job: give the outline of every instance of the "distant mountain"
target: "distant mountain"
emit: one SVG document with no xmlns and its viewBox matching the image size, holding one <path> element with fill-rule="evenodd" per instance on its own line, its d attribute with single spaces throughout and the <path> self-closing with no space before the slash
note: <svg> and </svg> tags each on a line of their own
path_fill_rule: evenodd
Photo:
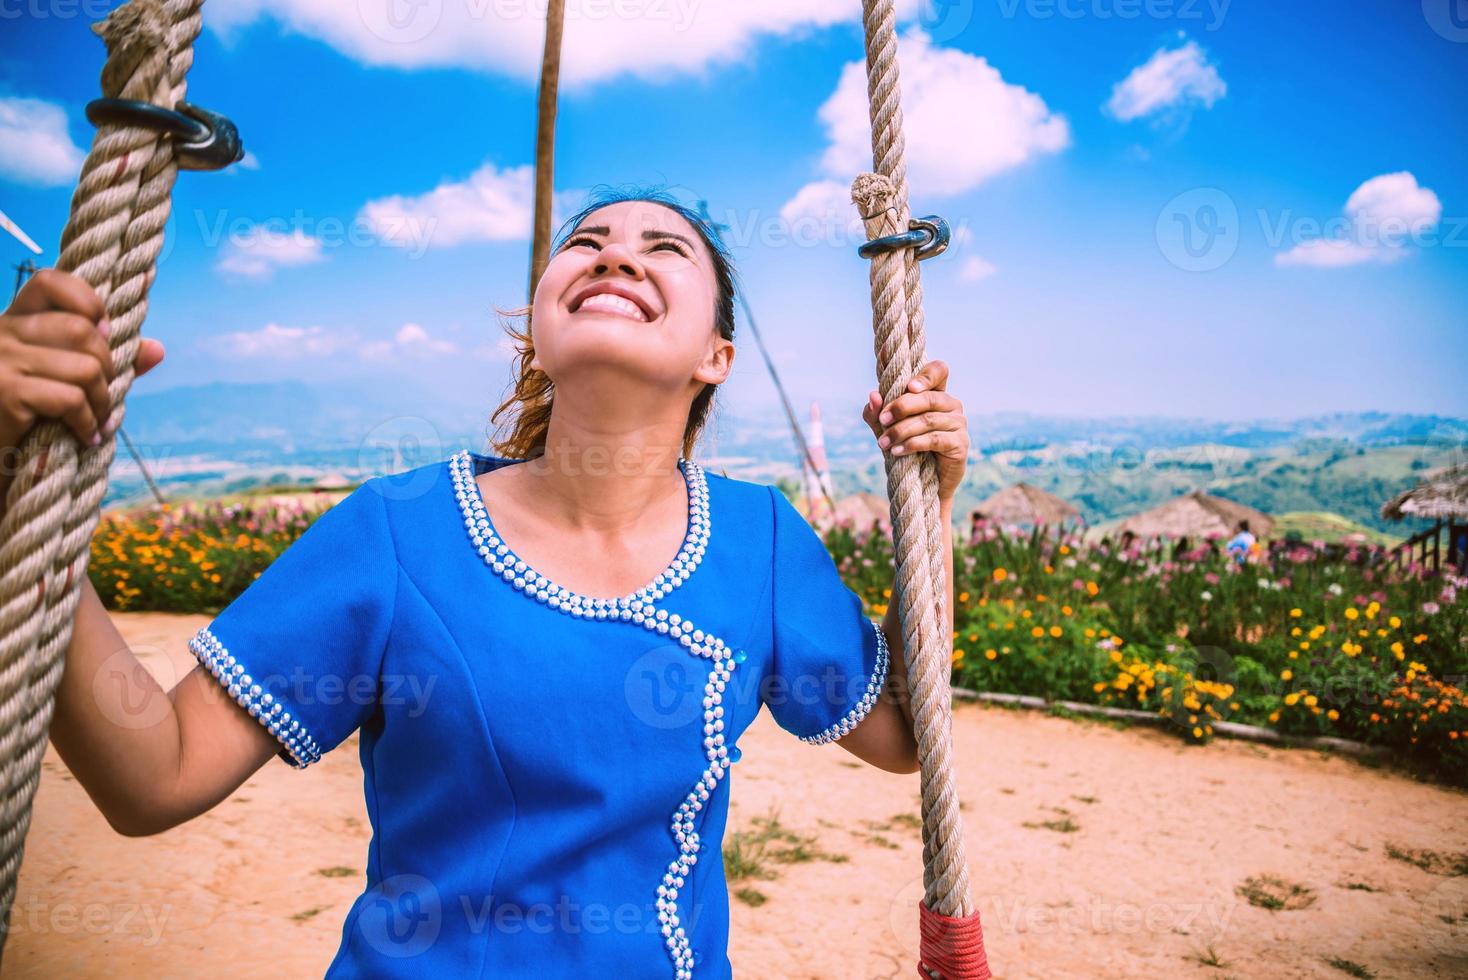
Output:
<svg viewBox="0 0 1468 980">
<path fill-rule="evenodd" d="M 971 456 L 968 476 L 955 504 L 960 515 L 993 491 L 1022 479 L 1073 501 L 1093 524 L 1130 514 L 1197 487 L 1273 513 L 1330 512 L 1375 531 L 1403 534 L 1406 529 L 1380 520 L 1378 506 L 1423 471 L 1462 458 L 1468 445 L 1468 419 L 1374 411 L 1243 422 L 1155 417 L 1067 417 L 1005 412 L 970 417 Z M 124 427 L 165 492 L 229 492 L 264 483 L 310 482 L 327 473 L 356 478 L 404 469 L 445 457 L 460 446 L 485 447 L 490 430 L 487 409 L 467 408 L 461 391 L 406 382 L 394 374 L 345 382 L 291 382 L 180 387 L 131 395 Z M 714 471 L 771 484 L 796 477 L 799 464 L 787 424 L 774 404 L 748 416 L 729 413 L 717 404 L 700 455 Z M 870 432 L 855 413 L 827 413 L 825 420 L 826 450 L 837 492 L 885 491 L 885 472 Z M 120 445 L 107 503 L 136 499 L 148 493 L 136 467 Z"/>
</svg>

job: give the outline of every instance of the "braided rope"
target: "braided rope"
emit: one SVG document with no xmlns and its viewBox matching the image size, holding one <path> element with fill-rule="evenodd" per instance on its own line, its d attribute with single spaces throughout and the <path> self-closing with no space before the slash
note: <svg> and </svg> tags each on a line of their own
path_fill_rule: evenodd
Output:
<svg viewBox="0 0 1468 980">
<path fill-rule="evenodd" d="M 112 438 L 84 448 L 60 421 L 39 421 L 22 443 L 18 469 L 0 520 L 0 953 L 6 936 L 24 843 L 75 612 L 115 448 Z M 100 126 L 81 171 L 56 267 L 86 280 L 105 303 L 115 375 L 108 389 L 114 417 L 120 418 L 134 375 L 134 366 L 177 171 L 173 142 L 146 128 Z M 100 78 L 103 96 L 148 101 L 171 108 L 184 98 L 194 42 L 200 32 L 202 0 L 132 0 L 93 26 L 109 52 Z"/>
<path fill-rule="evenodd" d="M 959 804 L 954 784 L 951 738 L 951 639 L 944 612 L 946 581 L 936 459 L 927 453 L 885 458 L 897 563 L 897 582 L 916 739 L 920 758 L 924 854 L 924 907 L 942 915 L 961 917 L 973 914 Z M 894 0 L 863 0 L 874 172 L 859 174 L 852 185 L 852 197 L 861 212 L 869 239 L 908 231 L 909 221 Z M 877 254 L 870 262 L 870 279 L 878 379 L 884 403 L 900 395 L 926 358 L 919 264 L 912 249 Z"/>
</svg>

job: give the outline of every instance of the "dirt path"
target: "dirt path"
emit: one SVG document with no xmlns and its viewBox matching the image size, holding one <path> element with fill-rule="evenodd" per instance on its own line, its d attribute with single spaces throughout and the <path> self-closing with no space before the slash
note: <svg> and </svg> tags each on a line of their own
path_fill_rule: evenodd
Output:
<svg viewBox="0 0 1468 980">
<path fill-rule="evenodd" d="M 1190 749 L 1166 735 L 965 703 L 956 709 L 954 728 L 972 871 L 994 974 L 1003 978 L 1178 977 L 1339 978 L 1351 975 L 1326 960 L 1350 961 L 1379 977 L 1468 977 L 1468 876 L 1437 875 L 1387 852 L 1468 852 L 1468 795 L 1319 754 L 1228 742 Z M 158 838 L 127 839 L 113 833 L 53 752 L 45 763 L 4 962 L 6 977 L 256 976 L 320 977 L 337 946 L 342 918 L 359 890 L 368 835 L 354 744 L 341 747 L 303 774 L 274 761 L 211 813 Z M 730 955 L 739 976 L 777 978 L 911 977 L 915 971 L 917 902 L 921 894 L 921 839 L 915 823 L 918 779 L 865 768 L 837 746 L 808 746 L 785 734 L 764 714 L 741 740 L 743 759 L 732 772 L 731 829 L 768 838 L 760 873 L 729 886 L 759 905 L 733 899 Z M 116 617 L 131 646 L 164 678 L 191 665 L 185 641 L 206 617 L 133 614 Z M 1274 911 L 1252 905 L 1236 891 L 1248 878 L 1271 874 L 1310 891 L 1289 901 L 1306 907 Z M 1203 965 L 1210 949 L 1223 966 Z"/>
</svg>

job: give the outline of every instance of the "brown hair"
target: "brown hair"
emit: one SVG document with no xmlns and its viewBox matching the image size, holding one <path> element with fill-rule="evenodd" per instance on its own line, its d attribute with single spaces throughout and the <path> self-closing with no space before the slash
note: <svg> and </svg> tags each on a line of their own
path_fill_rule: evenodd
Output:
<svg viewBox="0 0 1468 980">
<path fill-rule="evenodd" d="M 535 354 L 530 306 L 511 311 L 500 311 L 505 329 L 517 349 L 510 393 L 489 418 L 496 428 L 490 442 L 495 454 L 518 459 L 529 459 L 543 454 L 554 398 L 554 383 L 547 374 L 530 366 Z M 666 207 L 683 217 L 700 235 L 712 256 L 716 283 L 715 327 L 724 339 L 733 340 L 734 326 L 735 275 L 732 261 L 718 234 L 703 217 L 665 194 L 655 191 L 636 191 L 602 195 L 565 222 L 559 239 L 563 243 L 566 231 L 574 231 L 591 213 L 612 204 L 628 201 L 645 201 Z M 683 438 L 682 456 L 690 459 L 711 411 L 717 385 L 709 383 L 693 398 Z M 525 321 L 523 331 L 514 325 L 517 319 Z"/>
</svg>

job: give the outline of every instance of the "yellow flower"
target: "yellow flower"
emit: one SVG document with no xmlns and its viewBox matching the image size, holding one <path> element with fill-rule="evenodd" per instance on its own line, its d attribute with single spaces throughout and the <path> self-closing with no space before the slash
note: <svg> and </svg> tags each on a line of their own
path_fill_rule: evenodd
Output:
<svg viewBox="0 0 1468 980">
<path fill-rule="evenodd" d="M 1007 572 L 1003 567 L 995 568 L 992 574 L 993 579 L 996 583 L 1005 581 L 1008 576 Z"/>
<path fill-rule="evenodd" d="M 1293 675 L 1291 670 L 1287 669 L 1281 672 L 1281 679 L 1287 681 L 1292 679 Z"/>
<path fill-rule="evenodd" d="M 1347 607 L 1344 612 L 1345 618 L 1349 620 L 1356 620 L 1360 615 L 1359 611 L 1354 607 Z"/>
<path fill-rule="evenodd" d="M 968 602 L 969 594 L 965 591 L 959 593 L 958 601 L 963 602 Z"/>
<path fill-rule="evenodd" d="M 1299 618 L 1304 614 L 1300 608 L 1292 608 L 1289 613 L 1291 618 Z"/>
<path fill-rule="evenodd" d="M 1339 712 L 1335 709 L 1331 709 L 1327 711 L 1327 717 L 1333 721 L 1338 720 L 1339 716 Z"/>
<path fill-rule="evenodd" d="M 1068 546 L 1062 544 L 1059 549 L 1059 553 L 1062 555 L 1067 555 L 1071 552 Z"/>
<path fill-rule="evenodd" d="M 1391 628 L 1395 629 L 1401 627 L 1401 622 L 1400 618 L 1394 615 L 1389 618 L 1388 622 Z"/>
<path fill-rule="evenodd" d="M 1045 636 L 1045 630 L 1041 627 L 1037 626 L 1031 629 L 1032 635 L 1037 638 Z"/>
<path fill-rule="evenodd" d="M 1085 637 L 1089 638 L 1093 638 L 1097 635 L 1095 629 L 1087 627 L 1084 631 Z"/>
<path fill-rule="evenodd" d="M 1318 698 L 1314 695 L 1306 695 L 1304 699 L 1306 706 L 1315 707 L 1318 702 Z"/>
<path fill-rule="evenodd" d="M 1299 699 L 1300 695 L 1296 692 L 1292 692 L 1284 697 L 1284 703 L 1288 706 L 1293 706 Z"/>
<path fill-rule="evenodd" d="M 991 661 L 997 659 L 997 652 L 992 648 L 990 648 L 985 650 L 985 658 Z"/>
<path fill-rule="evenodd" d="M 1055 638 L 1062 637 L 1063 632 L 1060 626 L 1052 626 L 1049 630 L 1050 635 Z"/>
<path fill-rule="evenodd" d="M 1094 596 L 1098 594 L 1099 588 L 1094 581 L 1086 581 L 1086 590 L 1089 595 Z"/>
</svg>

